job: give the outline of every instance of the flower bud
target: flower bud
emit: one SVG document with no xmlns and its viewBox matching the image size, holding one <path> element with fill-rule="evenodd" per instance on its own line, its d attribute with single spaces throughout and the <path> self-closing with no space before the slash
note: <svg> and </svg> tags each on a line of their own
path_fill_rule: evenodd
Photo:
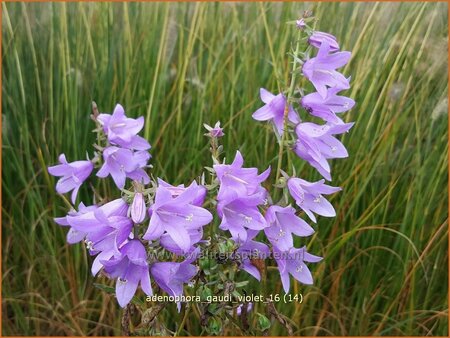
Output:
<svg viewBox="0 0 450 338">
<path fill-rule="evenodd" d="M 146 214 L 146 209 L 145 200 L 143 194 L 139 192 L 135 194 L 133 201 L 130 207 L 131 209 L 131 217 L 134 223 L 141 223 L 144 221 Z"/>
</svg>

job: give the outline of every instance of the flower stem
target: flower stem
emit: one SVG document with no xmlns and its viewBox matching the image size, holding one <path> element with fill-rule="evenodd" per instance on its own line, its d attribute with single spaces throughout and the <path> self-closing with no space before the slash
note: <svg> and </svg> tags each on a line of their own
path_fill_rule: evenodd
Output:
<svg viewBox="0 0 450 338">
<path fill-rule="evenodd" d="M 284 111 L 284 125 L 283 132 L 281 136 L 281 140 L 279 144 L 279 148 L 277 168 L 276 175 L 276 184 L 280 177 L 282 163 L 284 151 L 284 147 L 287 136 L 288 116 L 289 108 L 291 99 L 294 93 L 296 76 L 298 75 L 296 70 L 298 62 L 298 55 L 300 51 L 300 45 L 301 31 L 299 28 L 298 32 L 295 50 L 294 52 L 292 70 L 290 85 L 286 97 L 286 103 Z"/>
</svg>

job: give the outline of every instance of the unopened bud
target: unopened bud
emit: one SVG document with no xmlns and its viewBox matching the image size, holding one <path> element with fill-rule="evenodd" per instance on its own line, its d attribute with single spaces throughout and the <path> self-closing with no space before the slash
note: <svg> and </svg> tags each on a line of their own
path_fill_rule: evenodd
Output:
<svg viewBox="0 0 450 338">
<path fill-rule="evenodd" d="M 136 192 L 133 201 L 130 207 L 131 209 L 131 217 L 134 223 L 142 223 L 144 220 L 146 216 L 146 206 L 144 197 L 142 193 Z"/>
</svg>

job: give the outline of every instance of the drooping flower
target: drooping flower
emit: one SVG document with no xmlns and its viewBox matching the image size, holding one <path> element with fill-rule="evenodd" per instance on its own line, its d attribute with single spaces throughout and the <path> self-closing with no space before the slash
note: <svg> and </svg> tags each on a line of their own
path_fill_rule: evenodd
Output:
<svg viewBox="0 0 450 338">
<path fill-rule="evenodd" d="M 206 135 L 213 138 L 219 138 L 224 136 L 223 128 L 220 127 L 220 121 L 217 121 L 214 127 L 212 127 L 206 124 L 204 124 L 204 126 L 208 131 L 208 133 Z"/>
<path fill-rule="evenodd" d="M 212 214 L 204 208 L 194 205 L 193 202 L 197 197 L 199 193 L 203 188 L 192 183 L 184 192 L 174 198 L 169 190 L 163 186 L 159 186 L 156 191 L 155 200 L 154 204 L 149 208 L 151 213 L 149 226 L 143 238 L 149 240 L 154 240 L 159 239 L 166 232 L 183 252 L 189 252 L 193 244 L 188 231 L 191 229 L 198 229 L 211 222 L 212 218 Z"/>
<path fill-rule="evenodd" d="M 327 93 L 327 87 L 337 87 L 343 89 L 349 89 L 349 80 L 342 74 L 335 70 L 345 65 L 350 60 L 351 53 L 346 51 L 329 54 L 330 50 L 330 46 L 327 41 L 323 41 L 319 49 L 317 56 L 306 61 L 303 66 L 303 73 L 308 80 L 313 84 L 317 91 L 322 97 L 326 97 Z"/>
<path fill-rule="evenodd" d="M 85 234 L 85 243 L 91 254 L 94 255 L 100 252 L 113 250 L 115 253 L 119 253 L 119 248 L 128 238 L 134 223 L 127 216 L 128 204 L 121 199 L 117 199 L 91 211 L 77 215 L 68 215 L 66 218 L 67 223 L 75 230 Z"/>
<path fill-rule="evenodd" d="M 289 206 L 283 208 L 282 206 L 272 205 L 267 210 L 265 214 L 265 218 L 269 226 L 264 229 L 266 235 L 270 242 L 280 250 L 285 251 L 293 247 L 294 244 L 292 234 L 299 236 L 306 237 L 311 235 L 314 233 L 314 229 L 303 220 L 295 215 L 296 211 L 293 207 Z"/>
<path fill-rule="evenodd" d="M 143 222 L 146 216 L 147 211 L 146 206 L 145 199 L 142 193 L 138 192 L 136 192 L 134 196 L 132 204 L 130 206 L 130 214 L 132 219 L 134 223 L 138 224 Z"/>
<path fill-rule="evenodd" d="M 266 180 L 270 173 L 270 167 L 262 173 L 258 175 L 258 168 L 243 168 L 243 158 L 240 152 L 237 150 L 234 161 L 230 164 L 220 164 L 212 166 L 214 169 L 220 184 L 220 186 L 217 197 L 220 202 L 228 202 L 240 197 L 244 197 L 260 192 L 265 189 L 261 187 L 261 183 Z"/>
<path fill-rule="evenodd" d="M 144 292 L 148 295 L 152 295 L 152 291 L 150 279 L 149 268 L 147 261 L 147 254 L 145 248 L 139 240 L 134 239 L 125 244 L 120 250 L 120 255 L 109 259 L 101 261 L 104 267 L 105 272 L 112 278 L 117 278 L 116 285 L 116 295 L 119 305 L 123 308 L 130 302 L 136 292 L 139 283 Z"/>
<path fill-rule="evenodd" d="M 327 94 L 324 98 L 317 92 L 312 93 L 305 96 L 301 99 L 301 103 L 303 107 L 307 110 L 314 116 L 320 117 L 325 121 L 335 124 L 340 124 L 344 122 L 335 114 L 345 112 L 351 109 L 355 105 L 355 101 L 350 98 L 336 95 L 340 90 L 338 87 L 333 87 L 328 89 L 327 90 Z"/>
<path fill-rule="evenodd" d="M 336 214 L 334 209 L 330 202 L 323 197 L 323 195 L 327 195 L 342 190 L 340 187 L 332 187 L 325 184 L 323 179 L 315 182 L 309 182 L 299 178 L 293 177 L 288 179 L 287 184 L 288 190 L 298 206 L 306 213 L 313 222 L 316 222 L 316 218 L 313 212 L 319 215 L 327 217 L 334 217 Z"/>
<path fill-rule="evenodd" d="M 344 158 L 348 156 L 348 152 L 342 143 L 333 136 L 333 135 L 342 133 L 349 130 L 353 125 L 353 123 L 346 123 L 335 125 L 318 125 L 314 123 L 305 122 L 298 124 L 295 130 L 297 136 L 297 140 L 293 150 L 301 158 L 310 163 L 310 165 L 317 169 L 322 176 L 327 180 L 331 180 L 330 169 L 327 159 L 340 158 Z"/>
<path fill-rule="evenodd" d="M 88 206 L 86 207 L 82 201 L 79 205 L 79 210 L 78 212 L 74 210 L 68 212 L 67 216 L 56 218 L 53 220 L 58 224 L 62 226 L 66 226 L 70 227 L 70 228 L 67 234 L 67 241 L 69 244 L 73 244 L 77 243 L 81 241 L 86 237 L 86 233 L 78 231 L 71 227 L 66 217 L 72 217 L 77 216 L 93 211 L 98 208 L 96 205 Z"/>
<path fill-rule="evenodd" d="M 277 131 L 279 135 L 282 135 L 284 128 L 284 114 L 286 106 L 286 97 L 282 94 L 275 95 L 263 88 L 260 88 L 260 94 L 261 100 L 266 104 L 254 112 L 252 116 L 254 120 L 260 121 L 264 121 L 271 120 L 275 126 Z M 294 124 L 294 125 L 300 122 L 300 119 L 297 113 L 290 104 L 288 110 L 288 121 Z"/>
<path fill-rule="evenodd" d="M 75 161 L 71 163 L 67 162 L 65 154 L 61 154 L 59 157 L 59 161 L 61 164 L 53 166 L 48 167 L 48 172 L 54 176 L 61 177 L 58 181 L 56 185 L 56 189 L 58 193 L 63 194 L 72 191 L 71 197 L 72 203 L 75 203 L 78 191 L 83 182 L 88 178 L 92 171 L 94 167 L 93 163 L 90 161 Z"/>
<path fill-rule="evenodd" d="M 313 46 L 319 49 L 325 40 L 328 44 L 331 52 L 334 52 L 339 51 L 340 48 L 338 43 L 336 37 L 328 33 L 318 31 L 314 31 L 312 35 L 308 38 L 308 43 Z"/>
<path fill-rule="evenodd" d="M 108 114 L 100 114 L 97 119 L 103 127 L 104 132 L 107 136 L 110 143 L 124 148 L 138 150 L 148 150 L 151 146 L 145 139 L 137 135 L 143 127 L 144 123 L 144 119 L 141 115 L 138 119 L 134 119 L 126 117 L 124 109 L 120 104 L 117 104 L 112 115 Z"/>
<path fill-rule="evenodd" d="M 322 260 L 322 257 L 317 256 L 310 254 L 306 251 L 306 247 L 298 248 L 300 249 L 292 248 L 286 251 L 281 251 L 274 246 L 273 251 L 274 257 L 277 263 L 282 283 L 285 293 L 289 293 L 290 287 L 290 275 L 300 282 L 309 285 L 313 284 L 313 279 L 310 271 L 304 262 L 318 262 Z"/>
<path fill-rule="evenodd" d="M 97 176 L 103 178 L 111 175 L 116 185 L 120 189 L 124 189 L 125 183 L 127 177 L 145 184 L 150 183 L 150 178 L 143 168 L 147 166 L 147 162 L 151 156 L 147 151 L 140 151 L 134 152 L 128 149 L 111 146 L 103 149 L 104 164 L 97 173 Z"/>
<path fill-rule="evenodd" d="M 258 235 L 259 231 L 255 230 L 247 230 L 247 237 L 243 243 L 239 245 L 238 250 L 237 248 L 236 253 L 240 258 L 240 268 L 259 280 L 261 279 L 261 275 L 259 269 L 254 263 L 256 261 L 261 261 L 269 257 L 270 251 L 267 245 L 263 243 L 253 240 Z"/>
<path fill-rule="evenodd" d="M 170 295 L 176 298 L 183 295 L 183 285 L 189 283 L 197 273 L 198 269 L 195 265 L 191 264 L 196 258 L 198 251 L 197 250 L 191 254 L 182 262 L 157 262 L 152 264 L 150 270 L 151 274 L 158 286 Z M 181 303 L 177 302 L 178 312 L 181 308 Z"/>
</svg>

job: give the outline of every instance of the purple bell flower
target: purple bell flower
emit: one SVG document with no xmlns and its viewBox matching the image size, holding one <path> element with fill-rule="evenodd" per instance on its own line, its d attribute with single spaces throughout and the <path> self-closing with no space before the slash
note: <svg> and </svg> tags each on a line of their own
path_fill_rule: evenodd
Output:
<svg viewBox="0 0 450 338">
<path fill-rule="evenodd" d="M 219 193 L 218 191 L 217 199 L 222 202 L 226 202 L 231 201 L 237 198 L 243 197 L 261 192 L 261 190 L 265 190 L 261 187 L 261 183 L 266 180 L 270 173 L 270 167 L 262 173 L 258 175 L 258 168 L 242 168 L 244 160 L 240 152 L 237 151 L 233 163 L 229 165 L 223 164 L 214 165 L 213 167 L 220 183 Z"/>
<path fill-rule="evenodd" d="M 269 226 L 263 230 L 273 246 L 277 247 L 279 250 L 284 251 L 288 250 L 293 247 L 294 244 L 292 234 L 299 236 L 306 237 L 311 235 L 314 233 L 314 229 L 303 220 L 294 214 L 296 213 L 294 208 L 290 206 L 284 207 L 273 205 L 266 210 L 265 218 Z"/>
<path fill-rule="evenodd" d="M 70 227 L 70 228 L 67 234 L 67 241 L 69 244 L 73 244 L 77 243 L 81 241 L 85 238 L 87 234 L 83 232 L 78 231 L 71 227 L 67 219 L 68 217 L 72 217 L 82 215 L 88 213 L 97 209 L 98 207 L 94 205 L 86 207 L 82 201 L 79 205 L 79 210 L 78 212 L 74 210 L 68 212 L 67 216 L 56 218 L 53 220 L 58 224 L 62 226 L 66 226 Z"/>
<path fill-rule="evenodd" d="M 306 213 L 313 222 L 316 222 L 316 218 L 313 213 L 326 217 L 334 217 L 336 213 L 331 203 L 322 196 L 334 193 L 343 190 L 339 187 L 334 187 L 324 184 L 324 179 L 316 182 L 309 182 L 299 178 L 292 177 L 288 179 L 287 184 L 288 189 L 291 195 L 295 200 L 297 205 Z"/>
<path fill-rule="evenodd" d="M 194 181 L 190 184 L 198 188 L 191 190 L 196 192 L 196 195 L 191 204 L 201 207 L 203 204 L 206 196 L 207 190 L 204 186 L 198 185 L 196 181 Z M 174 198 L 182 194 L 187 188 L 182 184 L 175 186 L 172 185 L 159 178 L 157 180 L 159 186 L 162 186 L 168 189 L 171 194 Z"/>
<path fill-rule="evenodd" d="M 188 231 L 191 229 L 198 229 L 211 222 L 213 217 L 211 213 L 205 209 L 192 204 L 199 194 L 199 191 L 204 188 L 195 184 L 191 184 L 183 193 L 174 198 L 169 190 L 163 186 L 159 186 L 156 191 L 155 202 L 150 208 L 151 216 L 149 226 L 143 238 L 149 240 L 154 240 L 159 239 L 166 232 L 184 253 L 189 252 L 193 244 Z"/>
<path fill-rule="evenodd" d="M 222 221 L 219 227 L 221 229 L 230 231 L 233 240 L 237 243 L 243 243 L 247 241 L 248 236 L 247 229 L 257 230 L 261 230 L 269 226 L 257 207 L 261 204 L 261 198 L 257 195 L 252 195 L 250 196 L 244 196 L 225 204 L 220 203 L 218 209 L 218 213 Z"/>
<path fill-rule="evenodd" d="M 144 118 L 140 117 L 137 119 L 127 118 L 125 115 L 124 108 L 119 104 L 117 104 L 112 115 L 108 114 L 100 114 L 97 119 L 103 127 L 104 132 L 107 136 L 110 143 L 124 148 L 138 150 L 147 150 L 151 148 L 150 144 L 143 138 L 137 135 L 143 127 L 144 123 Z"/>
<path fill-rule="evenodd" d="M 59 155 L 59 161 L 61 164 L 49 167 L 48 166 L 48 171 L 51 175 L 56 176 L 61 176 L 56 185 L 56 191 L 61 194 L 63 194 L 73 190 L 71 196 L 72 203 L 75 204 L 76 198 L 80 187 L 84 181 L 88 178 L 92 171 L 94 167 L 92 161 L 77 161 L 68 163 L 64 154 Z"/>
<path fill-rule="evenodd" d="M 164 233 L 160 238 L 160 245 L 167 250 L 180 256 L 186 254 L 180 247 L 172 238 L 168 233 Z M 202 242 L 203 232 L 203 228 L 198 228 L 196 229 L 188 229 L 187 231 L 190 238 L 191 247 L 189 249 L 188 253 L 189 253 L 196 249 L 195 244 Z"/>
<path fill-rule="evenodd" d="M 282 94 L 275 95 L 263 88 L 260 88 L 260 94 L 261 100 L 266 104 L 254 112 L 252 116 L 254 120 L 260 121 L 264 121 L 271 120 L 274 124 L 279 135 L 282 135 L 284 128 L 284 113 L 286 105 L 286 97 Z M 300 122 L 300 119 L 297 113 L 290 104 L 288 112 L 288 121 L 294 124 L 294 125 Z"/>
<path fill-rule="evenodd" d="M 136 292 L 138 285 L 140 284 L 143 291 L 148 295 L 152 295 L 152 291 L 150 279 L 149 268 L 147 261 L 147 254 L 145 248 L 139 240 L 131 240 L 120 249 L 120 256 L 109 259 L 101 262 L 104 266 L 105 272 L 112 278 L 117 278 L 116 285 L 116 295 L 119 305 L 123 308 L 130 302 Z"/>
<path fill-rule="evenodd" d="M 349 80 L 340 73 L 335 70 L 345 65 L 349 60 L 351 56 L 351 52 L 340 52 L 329 54 L 330 50 L 330 46 L 326 40 L 320 46 L 317 56 L 306 61 L 303 66 L 303 73 L 308 80 L 312 82 L 318 93 L 325 98 L 327 94 L 327 87 L 337 87 L 343 89 L 347 89 L 350 87 Z"/>
<path fill-rule="evenodd" d="M 255 241 L 254 238 L 258 235 L 259 231 L 253 230 L 248 230 L 246 239 L 239 247 L 236 251 L 236 255 L 240 256 L 241 260 L 240 268 L 248 273 L 254 277 L 259 281 L 261 278 L 260 272 L 256 266 L 252 262 L 252 260 L 257 259 L 265 259 L 269 257 L 270 251 L 267 245 L 260 242 Z"/>
<path fill-rule="evenodd" d="M 197 273 L 198 269 L 195 265 L 191 264 L 196 258 L 199 251 L 195 250 L 184 262 L 157 262 L 152 264 L 150 270 L 153 278 L 160 288 L 175 298 L 183 295 L 183 285 L 189 283 Z M 181 303 L 177 302 L 178 311 L 180 312 L 181 308 Z"/>
<path fill-rule="evenodd" d="M 307 123 L 300 123 L 296 128 L 297 140 L 293 150 L 301 158 L 309 162 L 313 167 L 317 169 L 322 176 L 327 180 L 331 180 L 330 169 L 327 159 L 340 158 L 348 157 L 348 152 L 342 143 L 333 136 L 333 135 L 342 133 L 350 129 L 353 125 L 353 123 L 349 123 L 336 125 L 318 125 L 314 123 L 305 122 Z"/>
<path fill-rule="evenodd" d="M 310 271 L 304 262 L 318 262 L 322 260 L 322 257 L 316 256 L 308 253 L 305 247 L 299 249 L 291 248 L 286 251 L 281 251 L 274 247 L 274 257 L 277 263 L 282 283 L 285 293 L 289 293 L 290 287 L 290 275 L 292 275 L 295 279 L 304 284 L 311 285 L 313 284 L 313 279 Z"/>
<path fill-rule="evenodd" d="M 147 163 L 151 156 L 147 151 L 140 151 L 134 152 L 128 149 L 120 148 L 113 146 L 103 149 L 104 164 L 97 173 L 98 177 L 104 178 L 111 175 L 116 185 L 119 189 L 124 189 L 126 178 L 128 178 L 147 184 L 150 182 L 150 178 L 143 168 L 147 166 Z"/>
<path fill-rule="evenodd" d="M 308 39 L 308 43 L 313 46 L 319 49 L 325 40 L 328 44 L 331 52 L 334 52 L 339 51 L 340 48 L 338 43 L 336 37 L 328 33 L 317 31 L 315 31 Z"/>
<path fill-rule="evenodd" d="M 347 111 L 351 109 L 355 105 L 355 101 L 350 98 L 336 95 L 340 90 L 340 89 L 336 87 L 328 88 L 326 97 L 322 97 L 319 93 L 315 92 L 307 95 L 302 98 L 301 103 L 303 107 L 311 113 L 311 115 L 316 116 L 321 118 L 325 121 L 329 122 L 333 124 L 342 124 L 343 122 L 340 118 L 336 116 L 336 113 L 342 113 Z"/>
<path fill-rule="evenodd" d="M 128 204 L 121 199 L 117 199 L 106 204 L 92 211 L 82 214 L 74 216 L 67 216 L 66 219 L 70 226 L 75 230 L 86 234 L 85 243 L 92 256 L 102 251 L 108 251 L 113 250 L 117 255 L 119 252 L 119 248 L 128 238 L 131 232 L 134 223 L 127 216 Z"/>
</svg>

